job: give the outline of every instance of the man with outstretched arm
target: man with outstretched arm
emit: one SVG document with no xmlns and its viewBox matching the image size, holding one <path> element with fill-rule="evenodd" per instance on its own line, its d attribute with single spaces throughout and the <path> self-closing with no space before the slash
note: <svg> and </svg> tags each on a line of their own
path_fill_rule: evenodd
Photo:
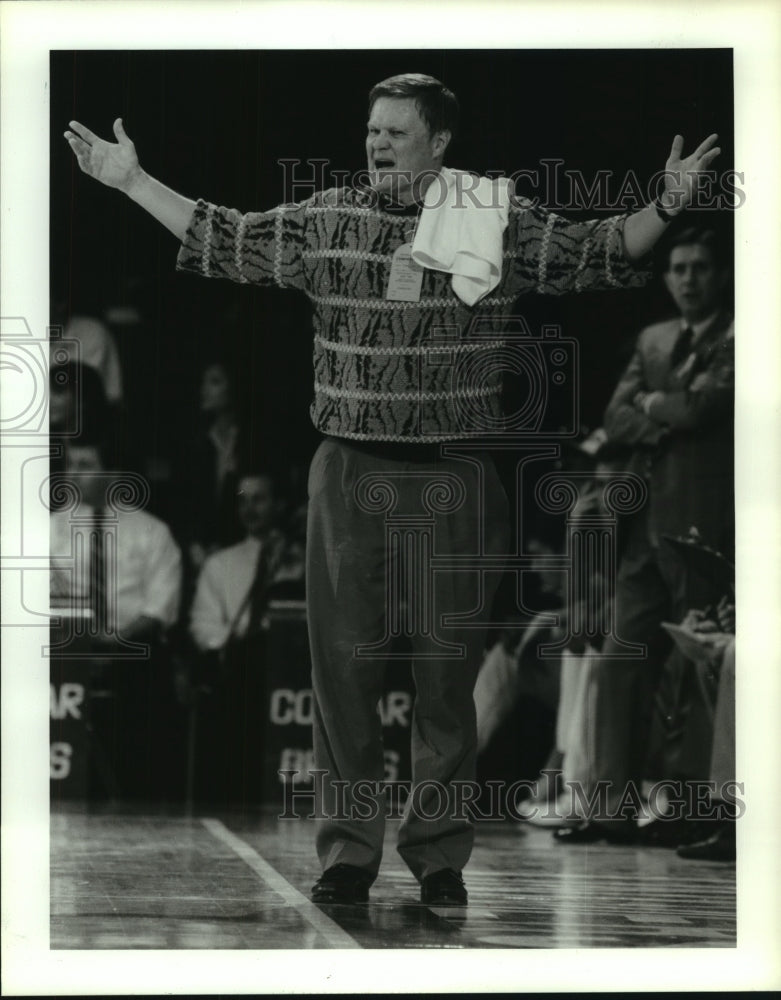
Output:
<svg viewBox="0 0 781 1000">
<path fill-rule="evenodd" d="M 442 165 L 457 123 L 458 101 L 438 80 L 415 73 L 383 80 L 369 94 L 366 185 L 325 190 L 300 203 L 245 214 L 181 196 L 144 173 L 120 120 L 113 125 L 117 143 L 108 143 L 75 121 L 65 134 L 84 172 L 123 191 L 181 240 L 177 268 L 212 277 L 302 290 L 313 304 L 315 395 L 311 410 L 314 425 L 325 435 L 310 468 L 307 543 L 307 594 L 314 695 L 314 744 L 318 818 L 317 847 L 323 872 L 312 893 L 318 902 L 363 903 L 380 867 L 385 822 L 380 789 L 372 807 L 355 783 L 383 783 L 382 727 L 377 713 L 386 643 L 395 627 L 411 635 L 416 700 L 412 724 L 412 789 L 399 832 L 398 850 L 421 885 L 421 902 L 430 905 L 464 905 L 468 898 L 461 873 L 470 855 L 475 834 L 470 819 L 455 808 L 459 786 L 474 780 L 476 735 L 473 688 L 508 533 L 508 503 L 490 456 L 478 443 L 500 420 L 501 371 L 490 361 L 503 347 L 502 332 L 519 294 L 551 294 L 643 284 L 647 269 L 635 265 L 652 248 L 672 216 L 690 202 L 698 173 L 707 169 L 719 151 L 712 135 L 684 159 L 682 137 L 676 136 L 667 164 L 666 191 L 658 202 L 631 215 L 576 223 L 514 198 L 505 179 L 475 178 Z M 433 524 L 436 556 L 464 558 L 464 569 L 430 574 L 396 598 L 395 584 L 414 575 L 416 553 L 388 541 L 391 520 L 422 516 Z M 474 332 L 477 320 L 490 325 L 491 338 Z M 492 557 L 491 571 L 479 568 L 485 556 Z"/>
</svg>

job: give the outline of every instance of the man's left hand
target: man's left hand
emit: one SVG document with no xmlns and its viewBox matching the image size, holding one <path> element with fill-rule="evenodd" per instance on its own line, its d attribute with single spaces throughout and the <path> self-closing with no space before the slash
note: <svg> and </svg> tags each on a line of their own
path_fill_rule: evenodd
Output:
<svg viewBox="0 0 781 1000">
<path fill-rule="evenodd" d="M 686 208 L 693 199 L 700 176 L 706 172 L 711 164 L 721 152 L 720 147 L 716 146 L 718 135 L 714 133 L 709 136 L 687 157 L 682 157 L 684 138 L 680 135 L 676 135 L 673 141 L 670 153 L 665 166 L 665 191 L 660 200 L 662 208 L 672 214 L 676 214 Z"/>
</svg>

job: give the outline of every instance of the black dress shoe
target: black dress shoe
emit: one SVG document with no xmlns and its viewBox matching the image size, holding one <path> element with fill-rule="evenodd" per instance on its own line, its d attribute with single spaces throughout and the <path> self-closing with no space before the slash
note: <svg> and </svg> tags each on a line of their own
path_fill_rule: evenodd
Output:
<svg viewBox="0 0 781 1000">
<path fill-rule="evenodd" d="M 467 905 L 468 896 L 461 873 L 449 868 L 432 873 L 421 880 L 421 903 L 431 906 L 463 906 Z"/>
<path fill-rule="evenodd" d="M 736 860 L 736 848 L 735 825 L 734 822 L 722 824 L 709 838 L 693 843 L 681 845 L 677 848 L 676 852 L 680 857 L 691 860 L 720 861 L 730 862 Z"/>
<path fill-rule="evenodd" d="M 651 846 L 671 848 L 700 841 L 706 837 L 708 830 L 703 821 L 691 819 L 685 817 L 671 818 L 660 817 L 642 827 L 638 830 L 637 841 L 641 846 Z"/>
<path fill-rule="evenodd" d="M 369 896 L 369 888 L 375 879 L 367 870 L 348 864 L 337 864 L 327 869 L 311 889 L 311 898 L 314 902 L 323 903 L 367 904 Z"/>
<path fill-rule="evenodd" d="M 625 822 L 610 824 L 601 824 L 594 822 L 585 821 L 576 826 L 559 828 L 553 831 L 553 837 L 558 843 L 571 844 L 593 843 L 602 840 L 617 844 L 625 844 L 633 842 L 636 836 L 636 829 L 633 823 Z"/>
</svg>

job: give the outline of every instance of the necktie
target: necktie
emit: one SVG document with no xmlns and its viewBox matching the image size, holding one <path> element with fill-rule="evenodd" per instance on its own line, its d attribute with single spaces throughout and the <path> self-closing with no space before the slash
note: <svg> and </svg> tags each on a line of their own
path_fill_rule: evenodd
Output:
<svg viewBox="0 0 781 1000">
<path fill-rule="evenodd" d="M 90 585 L 89 589 L 90 605 L 93 612 L 93 631 L 99 635 L 106 633 L 108 623 L 106 558 L 105 547 L 105 519 L 102 511 L 96 510 L 93 517 L 93 523 L 90 540 Z"/>
<path fill-rule="evenodd" d="M 674 346 L 670 359 L 670 365 L 671 369 L 675 369 L 691 352 L 694 333 L 690 326 L 686 326 L 679 335 Z"/>
<path fill-rule="evenodd" d="M 263 541 L 257 561 L 255 576 L 250 589 L 249 600 L 249 620 L 247 634 L 252 635 L 257 633 L 261 630 L 266 604 L 266 596 L 270 580 L 269 542 Z"/>
</svg>

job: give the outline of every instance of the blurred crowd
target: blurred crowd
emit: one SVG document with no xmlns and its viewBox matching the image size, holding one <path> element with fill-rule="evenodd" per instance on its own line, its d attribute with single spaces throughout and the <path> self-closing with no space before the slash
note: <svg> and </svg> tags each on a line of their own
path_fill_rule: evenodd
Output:
<svg viewBox="0 0 781 1000">
<path fill-rule="evenodd" d="M 64 610 L 69 656 L 82 652 L 91 669 L 93 735 L 100 745 L 101 761 L 90 795 L 138 798 L 194 797 L 228 801 L 250 797 L 247 770 L 262 763 L 261 713 L 249 710 L 260 703 L 270 605 L 304 608 L 304 554 L 306 499 L 302 493 L 303 469 L 288 467 L 284 489 L 254 436 L 237 388 L 238 380 L 229 362 L 217 357 L 203 363 L 193 394 L 195 409 L 179 419 L 187 429 L 176 452 L 142 454 L 123 398 L 121 365 L 113 331 L 101 318 L 74 316 L 50 345 L 51 596 L 54 614 Z M 192 759 L 194 712 L 208 721 L 209 747 L 199 745 L 194 776 Z M 80 609 L 85 621 L 74 624 Z"/>
</svg>

